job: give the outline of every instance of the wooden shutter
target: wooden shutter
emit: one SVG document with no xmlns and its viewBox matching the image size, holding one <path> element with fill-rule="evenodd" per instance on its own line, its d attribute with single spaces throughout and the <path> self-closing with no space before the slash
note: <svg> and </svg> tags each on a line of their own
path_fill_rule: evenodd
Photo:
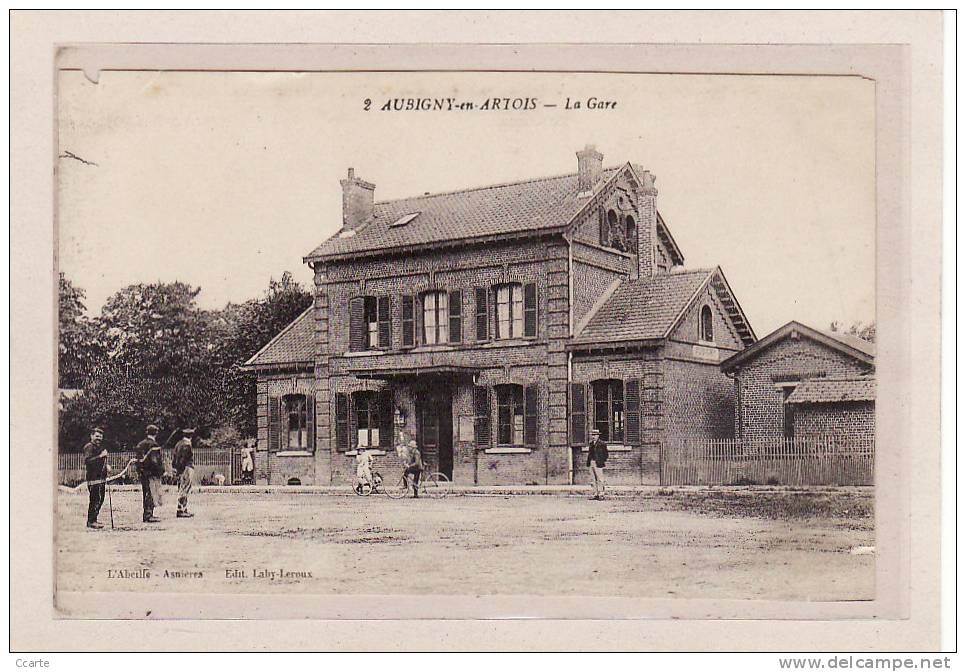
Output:
<svg viewBox="0 0 966 672">
<path fill-rule="evenodd" d="M 387 349 L 391 348 L 391 310 L 390 299 L 388 296 L 378 297 L 377 304 L 378 342 L 379 349 Z"/>
<path fill-rule="evenodd" d="M 269 451 L 276 452 L 280 450 L 280 439 L 282 430 L 281 421 L 281 399 L 276 396 L 270 396 L 268 400 L 269 409 L 268 426 L 268 443 Z"/>
<path fill-rule="evenodd" d="M 306 421 L 306 450 L 314 451 L 316 446 L 315 417 L 315 398 L 314 394 L 307 394 L 305 397 Z"/>
<path fill-rule="evenodd" d="M 347 422 L 349 439 L 348 444 L 350 450 L 357 450 L 358 444 L 358 418 L 355 400 L 353 400 L 351 393 L 348 397 L 348 420 Z"/>
<path fill-rule="evenodd" d="M 586 422 L 587 424 L 587 412 L 586 385 L 582 383 L 570 383 L 570 423 L 571 445 L 582 446 L 587 443 Z"/>
<path fill-rule="evenodd" d="M 348 430 L 349 410 L 349 399 L 347 394 L 343 393 L 336 393 L 335 398 L 335 409 L 336 417 L 335 421 L 336 431 L 336 447 L 338 452 L 344 452 L 348 450 L 349 444 Z"/>
<path fill-rule="evenodd" d="M 488 289 L 484 287 L 475 287 L 476 319 L 476 341 L 485 341 L 489 339 L 488 326 Z"/>
<path fill-rule="evenodd" d="M 462 340 L 462 295 L 461 290 L 454 290 L 449 292 L 448 302 L 449 314 L 449 343 L 460 343 Z"/>
<path fill-rule="evenodd" d="M 537 385 L 527 385 L 524 390 L 524 445 L 527 447 L 537 447 L 539 399 L 538 393 L 539 389 Z"/>
<path fill-rule="evenodd" d="M 537 288 L 535 283 L 527 283 L 524 287 L 524 337 L 537 337 Z"/>
<path fill-rule="evenodd" d="M 640 445 L 641 441 L 640 420 L 640 395 L 641 383 L 639 379 L 633 379 L 625 382 L 624 394 L 625 416 L 625 435 L 624 440 L 627 445 L 636 446 Z"/>
<path fill-rule="evenodd" d="M 491 441 L 490 388 L 483 386 L 474 386 L 474 407 L 475 411 L 474 426 L 474 438 L 477 449 L 485 449 L 490 447 Z"/>
<path fill-rule="evenodd" d="M 393 445 L 394 415 L 393 391 L 390 389 L 386 389 L 379 392 L 378 396 L 379 410 L 379 447 L 385 449 L 390 449 Z"/>
<path fill-rule="evenodd" d="M 359 296 L 350 299 L 349 304 L 349 350 L 354 352 L 365 350 L 366 327 L 365 320 L 365 297 Z"/>
<path fill-rule="evenodd" d="M 403 347 L 411 347 L 415 345 L 415 308 L 414 297 L 411 295 L 404 295 L 401 297 L 402 305 L 402 343 Z"/>
</svg>

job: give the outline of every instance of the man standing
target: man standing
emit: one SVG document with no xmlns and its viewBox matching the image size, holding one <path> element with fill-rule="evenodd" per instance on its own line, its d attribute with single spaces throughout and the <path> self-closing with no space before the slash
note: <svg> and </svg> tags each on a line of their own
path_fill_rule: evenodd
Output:
<svg viewBox="0 0 966 672">
<path fill-rule="evenodd" d="M 175 446 L 172 461 L 172 466 L 178 478 L 178 493 L 177 518 L 189 518 L 194 516 L 188 510 L 188 498 L 192 488 L 193 471 L 193 462 L 192 439 L 194 432 L 194 428 L 187 428 L 182 431 L 182 437 Z"/>
<path fill-rule="evenodd" d="M 103 438 L 103 430 L 97 426 L 91 433 L 91 440 L 83 448 L 86 471 L 86 477 L 89 493 L 89 504 L 87 518 L 87 528 L 100 529 L 104 526 L 97 519 L 105 496 L 106 480 L 109 469 L 107 463 L 108 452 L 102 444 Z"/>
<path fill-rule="evenodd" d="M 424 466 L 421 456 L 415 440 L 410 440 L 405 449 L 405 453 L 404 457 L 406 466 L 404 473 L 404 478 L 408 481 L 410 476 L 412 476 L 413 497 L 418 499 L 419 482 Z"/>
<path fill-rule="evenodd" d="M 594 495 L 591 499 L 599 500 L 603 499 L 605 489 L 604 472 L 605 463 L 608 457 L 608 451 L 606 443 L 600 439 L 600 432 L 596 429 L 592 429 L 588 452 L 587 466 L 591 468 L 593 479 Z"/>
<path fill-rule="evenodd" d="M 155 523 L 160 521 L 154 514 L 154 508 L 162 506 L 161 491 L 161 477 L 164 472 L 162 450 L 157 441 L 158 426 L 151 424 L 146 427 L 146 438 L 139 442 L 135 448 L 135 457 L 142 490 L 143 511 L 142 518 L 144 522 Z"/>
</svg>

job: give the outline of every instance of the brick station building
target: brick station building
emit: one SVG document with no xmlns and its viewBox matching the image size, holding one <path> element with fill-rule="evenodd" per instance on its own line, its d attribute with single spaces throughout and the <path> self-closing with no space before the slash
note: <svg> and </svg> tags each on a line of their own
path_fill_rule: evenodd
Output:
<svg viewBox="0 0 966 672">
<path fill-rule="evenodd" d="M 816 330 L 793 320 L 722 363 L 722 371 L 734 377 L 736 394 L 735 436 L 753 450 L 756 445 L 767 446 L 783 440 L 805 439 L 836 440 L 852 445 L 871 444 L 874 438 L 875 402 L 875 345 L 853 335 Z"/>
<path fill-rule="evenodd" d="M 354 479 L 354 459 L 358 445 L 377 450 L 377 468 L 389 475 L 400 465 L 392 447 L 402 438 L 416 438 L 429 468 L 464 484 L 563 484 L 586 480 L 585 450 L 590 428 L 597 427 L 610 446 L 609 477 L 613 483 L 659 483 L 661 442 L 667 437 L 724 438 L 734 434 L 734 383 L 718 368 L 721 361 L 755 342 L 755 336 L 720 268 L 684 270 L 684 257 L 657 208 L 654 175 L 631 162 L 604 169 L 601 154 L 591 146 L 577 152 L 577 173 L 375 203 L 374 186 L 350 173 L 343 181 L 343 228 L 304 258 L 314 271 L 315 304 L 246 363 L 258 376 L 258 433 L 260 479 L 271 483 L 344 484 Z"/>
</svg>

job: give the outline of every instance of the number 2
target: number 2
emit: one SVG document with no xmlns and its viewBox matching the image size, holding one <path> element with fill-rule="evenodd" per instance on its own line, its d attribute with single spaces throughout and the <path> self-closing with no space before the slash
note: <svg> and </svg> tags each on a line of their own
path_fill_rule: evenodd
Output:
<svg viewBox="0 0 966 672">
<path fill-rule="evenodd" d="M 364 101 L 364 111 L 369 111 L 370 109 L 371 103 L 371 99 L 367 98 Z"/>
</svg>

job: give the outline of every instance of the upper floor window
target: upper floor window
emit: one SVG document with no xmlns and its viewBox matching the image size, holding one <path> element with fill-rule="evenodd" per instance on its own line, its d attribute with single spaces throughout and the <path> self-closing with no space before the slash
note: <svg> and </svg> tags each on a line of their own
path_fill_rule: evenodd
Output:
<svg viewBox="0 0 966 672">
<path fill-rule="evenodd" d="M 349 341 L 349 350 L 358 351 L 389 348 L 391 339 L 391 305 L 389 296 L 358 296 L 349 300 L 349 324 L 350 328 Z"/>
<path fill-rule="evenodd" d="M 444 291 L 432 291 L 423 295 L 423 343 L 430 345 L 449 342 L 449 308 L 448 293 Z"/>
<path fill-rule="evenodd" d="M 593 427 L 600 431 L 600 438 L 606 442 L 624 442 L 625 411 L 624 404 L 624 388 L 622 380 L 612 379 L 595 380 L 591 384 L 593 394 L 594 412 Z"/>
<path fill-rule="evenodd" d="M 287 433 L 287 448 L 292 449 L 303 450 L 308 448 L 308 417 L 306 396 L 299 394 L 286 395 L 283 399 Z"/>
<path fill-rule="evenodd" d="M 524 285 L 519 283 L 508 283 L 494 287 L 496 322 L 496 338 L 501 339 L 528 338 L 537 337 L 537 292 L 535 283 L 528 283 Z"/>
<path fill-rule="evenodd" d="M 700 331 L 699 336 L 700 340 L 711 343 L 714 342 L 713 323 L 713 315 L 710 307 L 706 305 L 702 307 L 700 315 Z"/>
<path fill-rule="evenodd" d="M 628 251 L 637 254 L 637 226 L 634 217 L 628 214 L 625 219 L 625 240 Z"/>
</svg>

